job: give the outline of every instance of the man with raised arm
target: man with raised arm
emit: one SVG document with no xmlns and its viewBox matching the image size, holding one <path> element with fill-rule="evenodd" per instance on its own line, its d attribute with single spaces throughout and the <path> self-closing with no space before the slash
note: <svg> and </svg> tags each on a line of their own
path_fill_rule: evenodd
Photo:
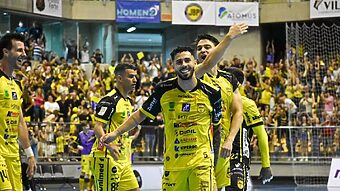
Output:
<svg viewBox="0 0 340 191">
<path fill-rule="evenodd" d="M 220 90 L 213 86 L 209 85 L 195 76 L 195 71 L 196 61 L 193 55 L 193 49 L 186 47 L 178 47 L 172 51 L 171 56 L 174 66 L 175 71 L 178 77 L 162 82 L 156 86 L 155 91 L 146 101 L 141 108 L 133 114 L 118 128 L 114 131 L 102 137 L 101 141 L 108 144 L 143 121 L 146 117 L 155 118 L 159 112 L 163 113 L 165 125 L 165 138 L 164 171 L 162 183 L 162 189 L 167 191 L 190 190 L 202 190 L 213 191 L 213 158 L 211 153 L 218 152 L 220 139 L 219 135 L 220 131 L 219 126 L 221 115 L 221 97 Z M 213 125 L 214 138 L 211 140 L 210 126 Z M 111 154 L 116 155 L 113 149 Z"/>
</svg>

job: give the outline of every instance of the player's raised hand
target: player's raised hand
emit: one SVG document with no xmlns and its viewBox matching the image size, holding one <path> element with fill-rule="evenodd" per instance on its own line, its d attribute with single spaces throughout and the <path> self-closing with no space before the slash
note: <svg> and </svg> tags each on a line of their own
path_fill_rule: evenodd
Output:
<svg viewBox="0 0 340 191">
<path fill-rule="evenodd" d="M 231 156 L 232 146 L 233 141 L 231 141 L 227 139 L 223 144 L 220 152 L 220 156 L 223 158 L 227 158 Z"/>
<path fill-rule="evenodd" d="M 231 39 L 237 38 L 239 36 L 247 32 L 248 30 L 248 25 L 244 23 L 235 24 L 237 23 L 233 24 L 229 29 L 229 31 L 227 35 L 229 35 Z"/>
<path fill-rule="evenodd" d="M 273 177 L 270 167 L 263 168 L 263 166 L 260 172 L 260 176 L 257 178 L 261 180 L 263 184 L 269 183 L 273 178 Z"/>
</svg>

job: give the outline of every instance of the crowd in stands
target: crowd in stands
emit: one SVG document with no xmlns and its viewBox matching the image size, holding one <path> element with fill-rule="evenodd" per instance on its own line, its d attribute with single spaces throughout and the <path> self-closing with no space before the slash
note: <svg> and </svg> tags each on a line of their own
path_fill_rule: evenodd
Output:
<svg viewBox="0 0 340 191">
<path fill-rule="evenodd" d="M 175 76 L 170 59 L 164 65 L 158 55 L 148 55 L 141 59 L 137 59 L 131 54 L 124 54 L 119 61 L 113 60 L 109 66 L 102 70 L 101 65 L 103 56 L 99 48 L 88 56 L 79 59 L 75 57 L 69 58 L 60 57 L 54 54 L 46 54 L 44 49 L 46 40 L 41 29 L 34 24 L 33 28 L 23 33 L 27 36 L 26 49 L 29 59 L 23 65 L 20 71 L 16 71 L 16 77 L 21 81 L 23 89 L 23 110 L 25 118 L 29 125 L 32 148 L 39 159 L 48 160 L 63 160 L 66 156 L 79 156 L 76 141 L 77 136 L 81 129 L 76 125 L 81 121 L 87 121 L 93 125 L 93 117 L 96 105 L 100 98 L 110 91 L 114 86 L 114 69 L 117 62 L 135 64 L 138 69 L 138 84 L 132 96 L 134 103 L 134 109 L 138 109 L 151 93 L 157 83 Z M 242 60 L 236 56 L 231 60 L 224 60 L 220 62 L 219 67 L 222 71 L 225 67 L 237 67 L 243 70 L 246 78 L 241 93 L 252 99 L 257 103 L 266 126 L 270 142 L 270 149 L 274 156 L 284 153 L 289 156 L 304 156 L 307 161 L 307 156 L 328 155 L 340 155 L 340 129 L 328 126 L 340 126 L 340 99 L 338 99 L 340 92 L 340 55 L 324 62 L 322 55 L 311 57 L 306 54 L 301 58 L 292 50 L 289 59 L 275 58 L 274 41 L 267 43 L 265 64 L 260 64 L 254 58 Z M 146 119 L 141 125 L 145 127 L 135 141 L 135 154 L 148 160 L 151 155 L 156 160 L 162 157 L 164 136 L 162 116 L 158 116 L 156 120 Z M 84 69 L 80 66 L 82 62 L 92 64 L 92 76 L 86 76 Z M 256 136 L 252 141 L 253 152 L 258 153 Z M 84 45 L 80 55 L 89 54 L 88 46 Z M 285 128 L 276 128 L 282 126 L 297 126 L 298 128 L 289 129 Z M 68 41 L 66 46 L 72 47 L 72 42 Z"/>
</svg>

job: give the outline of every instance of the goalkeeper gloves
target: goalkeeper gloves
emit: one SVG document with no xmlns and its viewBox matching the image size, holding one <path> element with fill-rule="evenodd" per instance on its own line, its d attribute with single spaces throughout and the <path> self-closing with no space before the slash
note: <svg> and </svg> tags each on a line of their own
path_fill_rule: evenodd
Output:
<svg viewBox="0 0 340 191">
<path fill-rule="evenodd" d="M 261 180 L 263 184 L 269 183 L 273 178 L 273 177 L 270 167 L 264 167 L 266 168 L 262 168 L 260 172 L 260 175 L 258 179 L 260 179 Z"/>
</svg>

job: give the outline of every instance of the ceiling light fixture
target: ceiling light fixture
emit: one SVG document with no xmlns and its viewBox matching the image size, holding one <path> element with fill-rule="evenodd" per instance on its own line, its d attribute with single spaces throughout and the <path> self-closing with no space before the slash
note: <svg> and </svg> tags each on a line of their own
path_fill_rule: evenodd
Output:
<svg viewBox="0 0 340 191">
<path fill-rule="evenodd" d="M 132 26 L 134 27 L 131 27 L 126 30 L 128 33 L 132 32 L 136 30 L 136 27 Z"/>
</svg>

